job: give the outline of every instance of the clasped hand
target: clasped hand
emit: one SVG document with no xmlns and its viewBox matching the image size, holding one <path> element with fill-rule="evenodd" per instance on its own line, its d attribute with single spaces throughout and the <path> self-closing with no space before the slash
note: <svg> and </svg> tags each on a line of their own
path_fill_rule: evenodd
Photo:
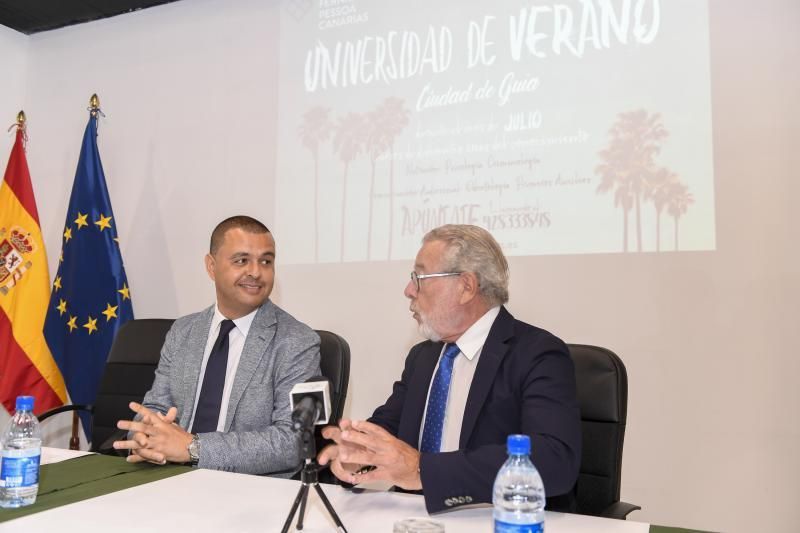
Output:
<svg viewBox="0 0 800 533">
<path fill-rule="evenodd" d="M 131 452 L 126 461 L 134 463 L 146 461 L 156 464 L 166 464 L 166 462 L 185 462 L 189 461 L 188 446 L 193 436 L 174 422 L 177 416 L 177 407 L 171 407 L 165 415 L 159 412 L 151 410 L 135 402 L 130 402 L 129 407 L 139 416 L 139 420 L 119 420 L 116 427 L 131 432 L 129 440 L 114 441 L 114 449 L 126 449 Z"/>
<path fill-rule="evenodd" d="M 422 490 L 419 468 L 420 455 L 418 451 L 403 441 L 393 436 L 381 427 L 369 422 L 342 419 L 338 426 L 329 426 L 323 429 L 322 433 L 325 438 L 333 440 L 335 444 L 326 446 L 318 455 L 318 461 L 320 465 L 330 464 L 330 468 L 336 477 L 347 483 L 356 484 L 374 481 L 386 481 L 406 490 Z M 370 465 L 376 468 L 366 472 L 361 470 L 362 465 Z"/>
</svg>

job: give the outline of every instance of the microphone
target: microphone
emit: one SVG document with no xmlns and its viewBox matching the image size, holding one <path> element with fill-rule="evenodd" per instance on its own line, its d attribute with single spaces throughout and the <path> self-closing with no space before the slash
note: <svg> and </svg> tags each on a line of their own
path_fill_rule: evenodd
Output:
<svg viewBox="0 0 800 533">
<path fill-rule="evenodd" d="M 330 399 L 330 380 L 323 376 L 314 376 L 302 383 L 295 384 L 291 391 L 292 426 L 295 431 L 309 429 L 315 425 L 327 425 L 331 410 Z"/>
</svg>

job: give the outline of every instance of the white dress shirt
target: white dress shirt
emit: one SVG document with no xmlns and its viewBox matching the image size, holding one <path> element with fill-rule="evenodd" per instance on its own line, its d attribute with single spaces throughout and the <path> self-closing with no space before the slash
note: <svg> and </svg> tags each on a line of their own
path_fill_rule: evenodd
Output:
<svg viewBox="0 0 800 533">
<path fill-rule="evenodd" d="M 224 431 L 226 421 L 228 405 L 235 376 L 241 356 L 246 338 L 258 308 L 249 314 L 234 320 L 234 326 L 228 336 L 229 346 L 225 379 L 220 408 L 220 414 L 217 425 L 217 431 Z M 193 426 L 196 411 L 208 360 L 214 344 L 219 334 L 221 322 L 227 319 L 219 310 L 216 305 L 214 315 L 212 319 L 202 362 L 195 398 L 194 406 L 189 428 Z"/>
<path fill-rule="evenodd" d="M 440 451 L 444 452 L 458 450 L 463 417 L 471 385 L 481 352 L 492 326 L 500 311 L 500 307 L 496 306 L 490 309 L 467 330 L 462 335 L 456 342 L 461 352 L 454 358 L 453 367 L 444 419 Z M 430 396 L 430 388 L 439 366 L 438 362 L 429 384 L 428 397 Z M 425 421 L 424 414 L 420 428 L 420 447 Z M 424 413 L 426 413 L 427 413 L 427 399 Z M 443 346 L 440 361 L 445 348 Z"/>
</svg>

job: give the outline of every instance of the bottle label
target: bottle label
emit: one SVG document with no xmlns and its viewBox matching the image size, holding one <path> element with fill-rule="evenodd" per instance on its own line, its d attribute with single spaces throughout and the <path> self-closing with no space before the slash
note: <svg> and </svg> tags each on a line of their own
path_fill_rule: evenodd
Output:
<svg viewBox="0 0 800 533">
<path fill-rule="evenodd" d="M 34 486 L 38 484 L 39 474 L 39 467 L 41 452 L 41 448 L 18 449 L 4 449 L 2 452 L 2 460 L 0 463 L 0 487 L 10 488 Z"/>
<path fill-rule="evenodd" d="M 526 524 L 513 524 L 504 522 L 499 520 L 494 520 L 494 533 L 544 533 L 544 523 Z"/>
</svg>

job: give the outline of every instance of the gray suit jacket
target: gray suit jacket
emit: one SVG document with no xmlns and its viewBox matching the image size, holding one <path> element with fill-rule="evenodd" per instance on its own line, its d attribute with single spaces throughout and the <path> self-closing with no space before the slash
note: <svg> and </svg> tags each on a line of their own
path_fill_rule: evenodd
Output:
<svg viewBox="0 0 800 533">
<path fill-rule="evenodd" d="M 247 335 L 231 392 L 224 432 L 200 433 L 200 457 L 198 466 L 202 468 L 257 474 L 288 472 L 295 471 L 299 464 L 298 439 L 291 429 L 290 390 L 294 385 L 320 373 L 319 356 L 320 338 L 313 330 L 267 300 L 258 310 Z M 200 376 L 201 365 L 214 310 L 212 306 L 203 311 L 177 319 L 167 334 L 152 388 L 144 397 L 143 404 L 165 414 L 172 405 L 178 408 L 178 424 L 188 430 Z"/>
</svg>

